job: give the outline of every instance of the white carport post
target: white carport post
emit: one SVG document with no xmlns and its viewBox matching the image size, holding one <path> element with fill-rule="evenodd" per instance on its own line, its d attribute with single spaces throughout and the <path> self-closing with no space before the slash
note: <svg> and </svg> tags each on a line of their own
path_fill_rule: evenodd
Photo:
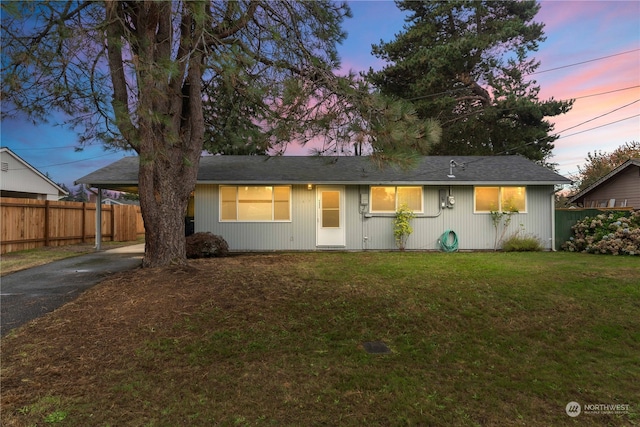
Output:
<svg viewBox="0 0 640 427">
<path fill-rule="evenodd" d="M 102 201 L 102 192 L 100 187 L 98 187 L 97 195 L 96 200 L 96 213 L 95 220 L 96 218 L 95 231 L 95 250 L 100 252 L 101 248 L 102 224 L 102 207 L 101 209 Z"/>
</svg>

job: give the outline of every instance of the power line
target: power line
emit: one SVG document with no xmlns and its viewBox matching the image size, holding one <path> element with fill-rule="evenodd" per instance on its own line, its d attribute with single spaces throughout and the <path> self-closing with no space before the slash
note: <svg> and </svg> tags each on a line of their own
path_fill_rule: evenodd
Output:
<svg viewBox="0 0 640 427">
<path fill-rule="evenodd" d="M 77 163 L 104 157 L 110 156 L 116 154 L 120 154 L 116 152 L 111 152 L 113 153 L 109 153 L 97 156 L 87 158 L 78 160 L 61 163 L 41 166 L 34 166 L 35 169 L 39 170 L 54 167 Z M 11 170 L 25 170 L 29 168 L 11 168 L 13 169 L 8 169 Z"/>
<path fill-rule="evenodd" d="M 613 57 L 627 54 L 635 52 L 640 51 L 640 48 L 635 49 L 606 56 L 601 57 L 588 60 L 570 64 L 565 65 L 545 70 L 540 71 L 536 71 L 529 73 L 523 75 L 531 75 L 544 73 L 554 71 L 571 67 L 584 64 L 601 60 L 606 59 Z"/>
<path fill-rule="evenodd" d="M 597 96 L 604 95 L 617 92 L 628 90 L 640 87 L 640 85 L 634 85 L 636 86 L 625 87 L 627 88 L 616 89 L 604 92 L 593 94 L 586 95 L 578 97 L 573 98 L 569 98 L 569 99 L 573 99 L 575 100 L 580 99 Z"/>
<path fill-rule="evenodd" d="M 32 151 L 39 150 L 37 151 L 44 150 L 52 149 L 71 148 L 78 148 L 78 146 L 76 145 L 67 145 L 65 146 L 54 146 L 50 147 L 30 148 L 12 148 L 12 151 Z"/>
<path fill-rule="evenodd" d="M 588 129 L 581 131 L 568 135 L 559 136 L 558 140 L 559 138 L 565 138 L 583 133 L 590 131 L 607 126 L 621 122 L 627 120 L 637 117 L 640 117 L 640 114 L 637 114 L 626 118 L 611 122 L 598 126 Z"/>
<path fill-rule="evenodd" d="M 624 105 L 608 112 L 595 117 L 570 127 L 556 133 L 558 134 L 574 128 L 578 127 L 595 120 L 597 119 L 613 113 L 629 106 L 634 104 L 638 102 L 640 102 L 640 98 L 630 103 Z"/>
<path fill-rule="evenodd" d="M 634 85 L 636 86 L 631 86 L 592 94 L 589 94 L 577 97 L 569 97 L 564 99 L 560 99 L 559 102 L 565 101 L 581 99 L 585 98 L 605 95 L 618 92 L 623 91 L 639 88 L 640 85 Z M 407 101 L 412 101 L 429 98 L 430 97 L 434 97 L 440 95 L 453 93 L 457 91 L 461 91 L 465 89 L 464 88 L 456 89 L 438 93 L 407 99 Z"/>
<path fill-rule="evenodd" d="M 640 48 L 605 56 L 601 57 L 578 62 L 557 67 L 545 70 L 530 72 L 522 75 L 527 76 L 531 75 L 544 73 L 549 72 L 584 64 L 614 57 L 631 53 L 640 51 Z M 437 93 L 407 99 L 407 101 L 413 101 L 448 94 L 452 94 L 456 92 L 462 91 L 468 88 L 460 88 L 458 89 L 453 89 Z M 622 89 L 620 90 L 625 90 L 638 87 L 639 86 L 633 86 L 633 87 Z M 597 96 L 595 95 L 587 95 L 583 97 L 593 96 Z M 579 99 L 584 97 L 574 98 L 572 99 Z M 609 91 L 604 93 L 610 93 Z"/>
<path fill-rule="evenodd" d="M 557 139 L 565 138 L 587 132 L 614 124 L 640 116 L 640 114 L 635 115 L 611 122 L 598 126 L 568 135 L 560 136 L 559 135 Z M 512 151 L 540 142 L 536 140 L 526 143 L 521 144 L 496 153 L 493 155 L 498 155 L 507 154 Z M 474 163 L 483 159 L 479 159 L 466 163 L 469 164 Z M 626 106 L 622 106 L 617 109 L 606 114 L 609 114 Z M 630 105 L 640 100 L 637 100 L 628 105 Z M 560 131 L 563 132 L 571 128 Z M 543 139 L 549 138 L 550 136 Z"/>
<path fill-rule="evenodd" d="M 110 156 L 116 154 L 120 154 L 116 152 L 111 152 L 113 153 L 109 153 L 101 155 L 83 159 L 72 161 L 61 163 L 43 166 L 39 166 L 36 168 L 41 169 L 60 166 L 77 163 L 104 157 Z"/>
</svg>

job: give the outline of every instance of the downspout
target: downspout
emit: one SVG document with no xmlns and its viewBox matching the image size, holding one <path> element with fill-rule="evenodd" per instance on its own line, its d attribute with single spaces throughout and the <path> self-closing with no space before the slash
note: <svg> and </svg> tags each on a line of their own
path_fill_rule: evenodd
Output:
<svg viewBox="0 0 640 427">
<path fill-rule="evenodd" d="M 551 214 L 551 251 L 555 252 L 556 251 L 555 240 L 555 227 L 556 229 L 555 220 L 555 191 L 551 193 L 551 209 L 550 207 Z"/>
<path fill-rule="evenodd" d="M 361 236 L 362 242 L 361 244 L 362 250 L 367 250 L 369 238 L 368 233 L 368 224 L 366 224 L 367 214 L 369 207 L 369 188 L 366 186 L 358 185 L 359 208 L 361 227 Z M 363 194 L 363 186 L 365 192 L 367 192 Z M 366 201 L 368 203 L 363 203 Z"/>
</svg>

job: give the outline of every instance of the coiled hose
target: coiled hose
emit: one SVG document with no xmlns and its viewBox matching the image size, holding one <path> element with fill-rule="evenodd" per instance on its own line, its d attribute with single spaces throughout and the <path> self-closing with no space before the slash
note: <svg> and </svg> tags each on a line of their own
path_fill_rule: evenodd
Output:
<svg viewBox="0 0 640 427">
<path fill-rule="evenodd" d="M 458 239 L 456 233 L 452 230 L 446 230 L 442 235 L 439 240 L 440 245 L 441 249 L 445 252 L 456 252 L 458 249 Z M 452 241 L 450 244 L 449 241 L 452 234 Z"/>
</svg>

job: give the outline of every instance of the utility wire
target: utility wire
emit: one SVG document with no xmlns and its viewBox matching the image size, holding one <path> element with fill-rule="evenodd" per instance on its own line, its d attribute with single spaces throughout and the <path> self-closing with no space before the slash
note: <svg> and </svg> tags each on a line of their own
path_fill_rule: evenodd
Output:
<svg viewBox="0 0 640 427">
<path fill-rule="evenodd" d="M 637 114 L 626 118 L 611 122 L 598 126 L 588 129 L 571 134 L 567 135 L 559 136 L 558 140 L 559 138 L 565 138 L 583 133 L 600 128 L 607 126 L 627 120 L 637 117 L 640 117 L 640 114 Z"/>
<path fill-rule="evenodd" d="M 628 90 L 640 87 L 640 85 L 634 85 L 636 86 L 625 87 L 627 88 L 616 89 L 604 92 L 593 94 L 586 95 L 578 97 L 573 98 L 569 98 L 575 100 L 580 99 L 597 96 L 604 95 L 617 92 Z"/>
<path fill-rule="evenodd" d="M 627 54 L 635 52 L 640 51 L 640 48 L 635 49 L 606 56 L 592 59 L 575 63 L 565 65 L 545 70 L 540 71 L 536 71 L 529 73 L 523 75 L 531 75 L 544 73 L 554 71 L 571 67 L 584 64 L 601 60 L 606 59 L 613 57 Z"/>
<path fill-rule="evenodd" d="M 560 136 L 559 135 L 557 139 L 565 138 L 587 132 L 607 126 L 614 124 L 640 116 L 640 113 L 632 116 L 622 119 L 611 122 L 605 124 L 581 131 L 568 135 Z M 507 154 L 511 151 L 528 146 L 533 144 L 537 144 L 539 141 L 534 141 L 515 146 L 494 154 L 492 155 L 500 155 Z M 469 165 L 484 160 L 484 158 L 480 158 L 468 162 L 464 165 Z M 626 106 L 622 106 L 617 109 L 606 114 L 609 114 Z M 572 128 L 569 128 L 562 131 L 563 132 Z M 630 104 L 640 101 L 638 100 Z"/>
<path fill-rule="evenodd" d="M 104 157 L 109 156 L 116 154 L 120 154 L 116 152 L 111 152 L 113 153 L 109 153 L 97 156 L 87 158 L 78 160 L 61 163 L 41 166 L 34 166 L 35 169 L 39 170 L 54 167 L 77 163 Z M 25 167 L 23 168 L 12 168 L 8 170 L 24 170 L 29 169 Z"/>
<path fill-rule="evenodd" d="M 49 147 L 29 148 L 11 148 L 12 151 L 24 151 L 47 150 L 51 149 L 72 148 L 76 148 L 79 146 L 75 145 L 67 145 L 65 146 L 53 146 Z"/>
<path fill-rule="evenodd" d="M 610 55 L 569 64 L 545 70 L 535 71 L 530 73 L 522 74 L 525 76 L 544 73 L 549 72 L 584 64 L 614 57 L 640 51 L 640 48 L 630 50 Z M 441 92 L 408 99 L 406 101 L 411 101 L 423 99 L 448 94 L 452 94 L 461 91 L 466 90 L 466 88 L 461 88 L 457 89 L 453 89 Z M 639 86 L 634 86 L 630 88 L 638 87 Z M 620 89 L 625 91 L 626 89 Z"/>
<path fill-rule="evenodd" d="M 565 101 L 574 100 L 604 95 L 632 89 L 639 88 L 640 85 L 634 85 L 636 86 L 631 86 L 623 88 L 615 89 L 609 91 L 601 92 L 593 94 L 589 94 L 577 97 L 571 97 L 558 100 L 561 101 Z M 407 101 L 411 101 L 423 99 L 451 93 L 458 91 L 464 90 L 464 88 L 461 88 L 433 94 L 407 99 Z"/>
<path fill-rule="evenodd" d="M 585 121 L 578 124 L 557 132 L 555 133 L 559 134 L 568 130 L 573 129 L 600 118 L 613 113 L 629 106 L 634 104 L 638 102 L 640 102 L 640 98 L 630 103 L 624 105 L 608 112 L 595 117 Z"/>
</svg>

